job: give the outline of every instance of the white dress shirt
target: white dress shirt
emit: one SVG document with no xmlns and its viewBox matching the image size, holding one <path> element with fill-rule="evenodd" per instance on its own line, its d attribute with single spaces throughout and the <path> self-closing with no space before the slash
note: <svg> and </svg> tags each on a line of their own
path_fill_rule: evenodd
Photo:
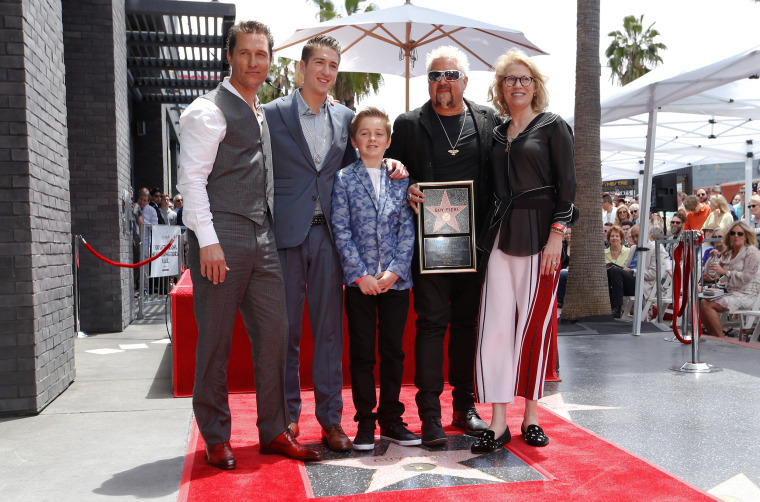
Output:
<svg viewBox="0 0 760 502">
<path fill-rule="evenodd" d="M 194 232 L 201 248 L 218 243 L 218 238 L 213 226 L 208 193 L 206 189 L 208 177 L 212 171 L 219 145 L 226 135 L 226 121 L 222 111 L 210 100 L 198 98 L 185 109 L 180 118 L 180 160 L 177 188 L 184 198 L 183 224 Z M 242 96 L 229 81 L 229 77 L 225 77 L 222 85 L 248 105 Z M 264 118 L 260 111 L 259 100 L 255 96 L 254 107 L 260 125 Z"/>
</svg>

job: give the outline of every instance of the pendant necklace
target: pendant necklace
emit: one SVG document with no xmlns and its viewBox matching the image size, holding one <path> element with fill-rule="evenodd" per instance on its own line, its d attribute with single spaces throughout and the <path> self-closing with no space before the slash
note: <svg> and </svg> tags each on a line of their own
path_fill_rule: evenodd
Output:
<svg viewBox="0 0 760 502">
<path fill-rule="evenodd" d="M 456 147 L 460 141 L 463 131 L 464 125 L 466 121 L 466 108 L 462 113 L 463 117 L 462 124 L 460 130 L 459 136 L 457 138 L 456 143 L 452 144 L 445 128 L 442 122 L 438 113 L 436 111 L 436 117 L 437 117 L 446 137 L 447 141 L 451 148 L 447 151 L 453 156 L 460 152 Z"/>
</svg>

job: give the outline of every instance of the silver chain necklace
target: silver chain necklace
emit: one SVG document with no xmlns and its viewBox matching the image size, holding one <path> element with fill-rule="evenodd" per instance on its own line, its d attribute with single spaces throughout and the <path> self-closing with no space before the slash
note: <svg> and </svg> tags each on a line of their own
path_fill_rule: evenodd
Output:
<svg viewBox="0 0 760 502">
<path fill-rule="evenodd" d="M 456 143 L 452 144 L 445 128 L 442 122 L 438 113 L 436 111 L 436 117 L 437 117 L 446 137 L 447 141 L 451 148 L 447 151 L 453 156 L 460 152 L 456 148 L 461 138 L 466 120 L 466 109 L 464 109 L 461 115 L 464 115 L 459 135 L 457 138 Z"/>
</svg>

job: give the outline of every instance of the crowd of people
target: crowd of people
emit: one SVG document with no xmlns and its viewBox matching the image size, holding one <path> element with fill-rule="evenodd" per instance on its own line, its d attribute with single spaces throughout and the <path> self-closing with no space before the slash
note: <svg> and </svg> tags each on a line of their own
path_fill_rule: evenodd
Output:
<svg viewBox="0 0 760 502">
<path fill-rule="evenodd" d="M 704 271 L 701 287 L 721 290 L 719 296 L 702 298 L 699 306 L 703 325 L 707 333 L 721 337 L 731 331 L 722 329 L 720 313 L 752 308 L 760 292 L 760 254 L 757 237 L 760 233 L 760 195 L 752 193 L 744 206 L 744 192 L 736 193 L 729 205 L 719 185 L 711 188 L 698 188 L 693 195 L 678 193 L 678 209 L 667 218 L 668 230 L 660 212 L 650 212 L 649 229 L 649 241 L 662 241 L 660 247 L 649 246 L 644 283 L 644 297 L 648 296 L 656 284 L 656 260 L 659 260 L 660 282 L 680 263 L 673 263 L 673 250 L 684 230 L 698 230 L 705 240 L 700 249 L 700 261 Z M 638 225 L 639 207 L 636 200 L 605 194 L 602 200 L 602 222 L 604 226 L 605 250 L 611 310 L 615 318 L 620 318 L 624 296 L 635 295 L 635 280 L 638 256 L 636 250 L 639 238 Z M 564 291 L 561 283 L 560 292 L 560 305 Z M 657 256 L 653 249 L 661 249 Z"/>
</svg>

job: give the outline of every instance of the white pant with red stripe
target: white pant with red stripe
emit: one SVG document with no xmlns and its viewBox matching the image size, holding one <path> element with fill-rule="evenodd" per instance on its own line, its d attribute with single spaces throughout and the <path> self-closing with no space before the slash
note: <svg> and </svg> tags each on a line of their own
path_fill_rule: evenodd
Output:
<svg viewBox="0 0 760 502">
<path fill-rule="evenodd" d="M 508 255 L 494 247 L 488 262 L 486 278 L 482 291 L 475 373 L 476 400 L 481 403 L 513 403 L 515 394 L 535 401 L 542 397 L 545 373 L 551 340 L 556 334 L 556 290 L 559 273 L 544 276 L 540 275 L 540 254 L 522 257 Z"/>
</svg>

